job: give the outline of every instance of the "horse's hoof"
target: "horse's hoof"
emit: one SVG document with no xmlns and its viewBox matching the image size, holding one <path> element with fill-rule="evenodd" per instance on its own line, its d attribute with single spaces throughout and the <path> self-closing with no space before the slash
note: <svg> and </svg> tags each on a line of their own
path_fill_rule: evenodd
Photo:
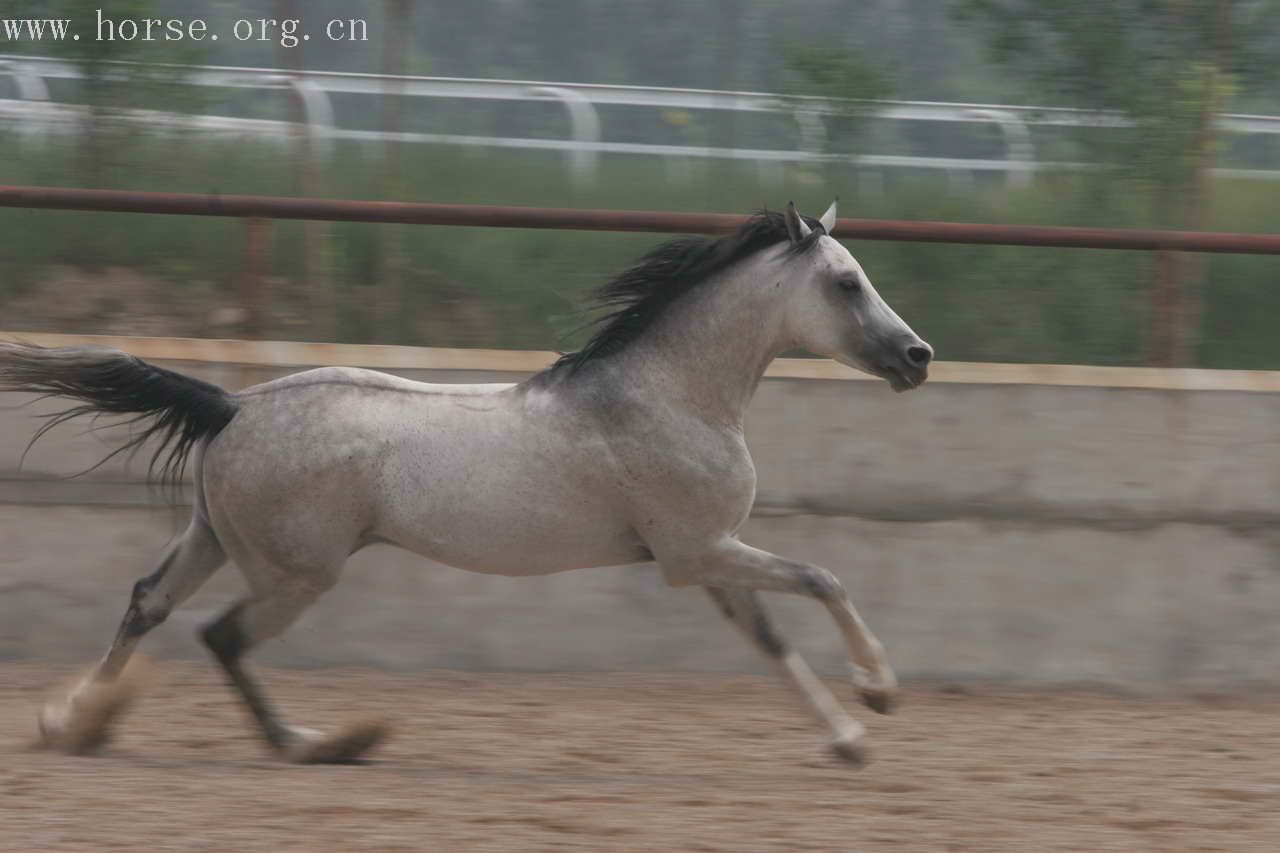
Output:
<svg viewBox="0 0 1280 853">
<path fill-rule="evenodd" d="M 130 707 L 150 678 L 150 666 L 142 658 L 136 658 L 114 680 L 100 682 L 82 681 L 63 699 L 46 703 L 41 709 L 38 716 L 40 735 L 38 746 L 71 755 L 90 755 L 101 749 L 111 739 L 113 723 Z"/>
<path fill-rule="evenodd" d="M 855 690 L 864 704 L 873 711 L 880 714 L 892 714 L 897 705 L 898 682 L 892 671 L 885 668 L 873 675 L 868 670 L 852 664 L 852 682 Z"/>
<path fill-rule="evenodd" d="M 887 689 L 871 688 L 861 688 L 859 692 L 862 700 L 865 705 L 876 713 L 885 715 L 893 713 L 897 705 L 897 699 L 895 691 Z"/>
<path fill-rule="evenodd" d="M 367 721 L 350 725 L 332 735 L 308 735 L 285 749 L 285 757 L 291 762 L 301 764 L 360 764 L 365 754 L 383 742 L 389 734 L 389 727 L 384 721 Z"/>
<path fill-rule="evenodd" d="M 866 743 L 866 737 L 859 735 L 845 735 L 837 738 L 831 742 L 831 750 L 837 758 L 852 765 L 859 770 L 870 761 L 870 751 Z"/>
</svg>

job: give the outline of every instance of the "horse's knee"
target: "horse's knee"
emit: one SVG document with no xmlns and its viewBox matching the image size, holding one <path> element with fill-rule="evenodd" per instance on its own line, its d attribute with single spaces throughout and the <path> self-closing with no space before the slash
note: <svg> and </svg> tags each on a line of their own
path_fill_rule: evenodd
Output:
<svg viewBox="0 0 1280 853">
<path fill-rule="evenodd" d="M 838 578 L 829 570 L 818 567 L 810 567 L 804 572 L 803 579 L 804 587 L 807 593 L 819 601 L 826 602 L 845 598 L 845 593 L 842 585 Z"/>
</svg>

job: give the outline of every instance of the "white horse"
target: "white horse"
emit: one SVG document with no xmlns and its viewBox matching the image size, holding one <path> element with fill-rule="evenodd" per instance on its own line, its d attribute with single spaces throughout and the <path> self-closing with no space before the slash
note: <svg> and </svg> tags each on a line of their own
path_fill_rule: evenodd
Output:
<svg viewBox="0 0 1280 853">
<path fill-rule="evenodd" d="M 802 218 L 794 208 L 752 216 L 736 233 L 718 239 L 682 238 L 662 245 L 602 289 L 601 301 L 611 309 L 585 347 L 520 384 L 440 385 L 351 368 L 321 368 L 232 393 L 110 349 L 37 347 L 0 342 L 0 388 L 77 400 L 44 428 L 84 413 L 131 413 L 147 427 L 120 451 L 158 437 L 165 476 L 179 478 L 189 453 L 193 461 L 194 507 L 190 525 L 152 574 L 138 582 L 115 640 L 93 672 L 39 714 L 46 742 L 68 751 L 87 751 L 104 739 L 110 719 L 124 705 L 120 676 L 137 643 L 230 558 L 241 570 L 251 592 L 200 633 L 275 752 L 289 761 L 354 761 L 383 737 L 383 728 L 370 724 L 330 737 L 284 724 L 243 666 L 245 652 L 282 632 L 339 579 L 348 556 L 373 543 L 390 543 L 458 568 L 513 577 L 656 560 L 670 586 L 702 585 L 726 617 L 773 661 L 831 731 L 836 754 L 855 763 L 865 760 L 865 732 L 773 629 L 756 592 L 785 592 L 811 597 L 828 609 L 848 647 L 857 690 L 872 710 L 889 712 L 897 682 L 881 648 L 830 571 L 753 548 L 736 537 L 753 504 L 757 476 L 742 433 L 745 410 L 767 366 L 780 352 L 799 347 L 884 378 L 899 392 L 924 382 L 933 352 L 880 297 L 857 262 L 832 234 L 835 204 L 818 220 Z"/>
</svg>

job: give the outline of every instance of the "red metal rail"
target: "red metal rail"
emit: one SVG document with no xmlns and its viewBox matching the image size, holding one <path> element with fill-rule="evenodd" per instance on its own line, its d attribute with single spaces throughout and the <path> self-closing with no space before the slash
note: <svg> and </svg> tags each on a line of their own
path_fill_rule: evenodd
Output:
<svg viewBox="0 0 1280 853">
<path fill-rule="evenodd" d="M 212 195 L 62 188 L 0 186 L 0 207 L 256 218 L 375 222 L 440 225 L 674 233 L 722 233 L 737 227 L 744 219 L 741 215 L 669 212 L 410 203 L 232 195 Z M 1257 254 L 1280 254 L 1280 234 L 1256 234 L 1032 226 L 855 219 L 839 219 L 838 234 L 842 237 L 879 240 L 1083 248 Z"/>
</svg>

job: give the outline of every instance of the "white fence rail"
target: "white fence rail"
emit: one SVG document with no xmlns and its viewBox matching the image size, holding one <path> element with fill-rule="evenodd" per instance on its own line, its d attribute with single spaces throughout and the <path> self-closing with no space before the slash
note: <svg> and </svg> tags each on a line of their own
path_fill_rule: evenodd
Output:
<svg viewBox="0 0 1280 853">
<path fill-rule="evenodd" d="M 1006 142 L 1004 159 L 822 153 L 826 146 L 825 117 L 846 113 L 853 104 L 817 98 L 764 93 L 511 80 L 397 76 L 325 71 L 282 72 L 270 69 L 203 66 L 172 66 L 175 81 L 202 87 L 286 91 L 298 100 L 306 123 L 141 110 L 122 111 L 121 117 L 154 130 L 208 133 L 285 141 L 307 133 L 315 156 L 328 156 L 336 139 L 564 151 L 574 179 L 591 180 L 597 172 L 600 154 L 667 157 L 674 163 L 696 158 L 757 161 L 766 177 L 779 177 L 781 164 L 841 161 L 864 167 L 943 170 L 959 179 L 975 172 L 1003 172 L 1011 185 L 1024 185 L 1037 169 L 1087 169 L 1085 164 L 1039 161 L 1030 130 L 1032 126 L 1121 128 L 1131 124 L 1119 114 L 1050 107 L 909 101 L 874 101 L 867 105 L 877 120 L 996 124 Z M 332 94 L 381 95 L 443 99 L 560 102 L 569 116 L 571 137 L 555 139 L 366 130 L 338 127 L 331 99 Z M 797 124 L 797 146 L 793 149 L 753 149 L 605 141 L 599 106 L 789 114 Z M 16 126 L 30 134 L 73 132 L 83 118 L 84 108 L 52 101 L 47 81 L 80 79 L 82 72 L 72 63 L 41 57 L 0 56 L 0 73 L 13 79 L 20 99 L 0 99 L 0 123 Z M 1280 134 L 1280 116 L 1225 114 L 1217 120 L 1222 131 L 1238 134 Z M 1253 169 L 1219 169 L 1218 174 L 1280 181 L 1280 171 Z M 125 77 L 133 63 L 107 63 Z"/>
</svg>

